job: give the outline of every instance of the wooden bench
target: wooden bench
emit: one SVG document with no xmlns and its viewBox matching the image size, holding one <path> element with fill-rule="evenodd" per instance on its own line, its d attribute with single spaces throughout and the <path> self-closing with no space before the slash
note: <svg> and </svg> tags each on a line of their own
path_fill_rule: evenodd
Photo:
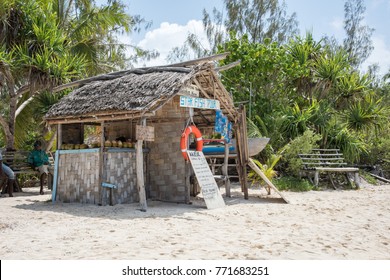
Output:
<svg viewBox="0 0 390 280">
<path fill-rule="evenodd" d="M 17 191 L 22 191 L 21 186 L 19 175 L 23 174 L 38 175 L 40 174 L 38 170 L 34 170 L 31 166 L 27 161 L 28 156 L 31 151 L 16 150 L 18 151 L 2 151 L 3 158 L 3 162 L 11 168 L 14 172 L 16 178 L 15 183 Z M 50 166 L 54 166 L 54 158 L 48 153 L 49 163 Z M 48 185 L 50 189 L 52 182 L 52 176 L 48 175 Z M 5 191 L 5 179 L 0 186 L 3 188 L 2 193 L 6 192 Z M 49 167 L 49 172 L 51 172 L 50 169 Z"/>
<path fill-rule="evenodd" d="M 354 181 L 357 188 L 358 188 L 360 184 L 359 169 L 352 167 L 348 167 L 344 159 L 342 152 L 341 154 L 339 149 L 313 149 L 311 153 L 307 154 L 300 154 L 298 155 L 301 160 L 303 164 L 303 168 L 300 175 L 307 176 L 311 181 L 314 174 L 314 185 L 318 187 L 319 180 L 319 176 L 321 172 L 325 172 L 329 173 L 329 177 L 332 184 L 336 190 L 336 187 L 330 174 L 333 173 L 345 173 L 348 182 L 352 185 L 352 183 L 348 175 L 350 173 L 354 173 Z"/>
</svg>

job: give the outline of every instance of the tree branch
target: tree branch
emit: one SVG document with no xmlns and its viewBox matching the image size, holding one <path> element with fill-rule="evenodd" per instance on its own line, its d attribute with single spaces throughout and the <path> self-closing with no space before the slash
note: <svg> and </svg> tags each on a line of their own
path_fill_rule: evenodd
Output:
<svg viewBox="0 0 390 280">
<path fill-rule="evenodd" d="M 21 104 L 17 109 L 15 113 L 15 119 L 25 107 L 33 101 L 34 97 L 37 94 L 32 95 L 29 99 L 28 99 Z"/>
<path fill-rule="evenodd" d="M 15 82 L 11 72 L 10 67 L 7 63 L 3 62 L 1 62 L 3 71 L 2 71 L 5 77 L 7 82 L 7 86 L 8 88 L 9 94 L 11 98 L 15 96 Z"/>
<path fill-rule="evenodd" d="M 11 134 L 9 128 L 7 120 L 5 119 L 4 118 L 1 114 L 0 116 L 0 125 L 2 126 L 6 136 Z"/>
</svg>

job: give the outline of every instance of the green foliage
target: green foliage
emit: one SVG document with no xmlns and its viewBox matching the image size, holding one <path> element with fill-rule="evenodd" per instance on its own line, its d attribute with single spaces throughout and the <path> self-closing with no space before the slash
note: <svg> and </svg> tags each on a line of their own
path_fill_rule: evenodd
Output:
<svg viewBox="0 0 390 280">
<path fill-rule="evenodd" d="M 388 136 L 390 133 L 390 125 L 388 121 L 386 125 L 383 129 L 382 133 L 378 135 L 373 134 L 369 134 L 366 138 L 366 142 L 368 147 L 367 150 L 370 151 L 362 155 L 361 162 L 364 164 L 375 166 L 383 170 L 384 174 L 383 174 L 386 178 L 390 178 L 390 137 Z"/>
<path fill-rule="evenodd" d="M 370 83 L 369 75 L 361 75 L 351 67 L 347 53 L 339 48 L 332 49 L 327 46 L 315 41 L 309 32 L 304 38 L 296 37 L 286 45 L 279 45 L 266 40 L 263 44 L 251 43 L 245 35 L 241 38 L 232 33 L 229 41 L 219 48 L 219 52 L 228 51 L 232 54 L 222 63 L 226 64 L 239 60 L 241 61 L 240 67 L 235 67 L 224 72 L 222 77 L 225 87 L 231 91 L 236 102 L 244 102 L 251 101 L 252 118 L 248 122 L 249 131 L 259 135 L 265 135 L 271 138 L 270 143 L 275 150 L 280 149 L 309 129 L 323 137 L 318 143 L 321 148 L 340 148 L 350 163 L 355 163 L 368 152 L 365 140 L 370 129 L 374 128 L 377 133 L 383 129 L 383 120 L 387 121 L 388 109 L 388 104 L 382 104 L 369 87 Z M 261 157 L 264 161 L 273 154 L 266 150 Z M 280 166 L 286 165 L 286 161 L 281 161 Z"/>
<path fill-rule="evenodd" d="M 304 132 L 308 128 L 309 122 L 313 115 L 313 107 L 309 107 L 302 110 L 296 102 L 292 107 L 288 107 L 284 110 L 283 114 L 282 133 L 284 134 L 286 139 L 293 139 Z"/>
<path fill-rule="evenodd" d="M 225 86 L 233 94 L 235 102 L 247 102 L 251 99 L 251 111 L 253 116 L 258 116 L 259 119 L 263 121 L 269 133 L 273 133 L 271 127 L 267 119 L 268 116 L 284 107 L 282 104 L 290 104 L 295 95 L 296 95 L 291 87 L 286 87 L 286 83 L 291 76 L 295 77 L 301 70 L 299 65 L 293 62 L 292 58 L 287 52 L 285 48 L 274 42 L 267 41 L 263 44 L 255 43 L 251 43 L 246 36 L 239 38 L 232 32 L 230 40 L 220 47 L 218 51 L 223 52 L 227 51 L 231 53 L 222 64 L 228 64 L 240 60 L 240 65 L 224 72 L 221 78 Z"/>
<path fill-rule="evenodd" d="M 364 180 L 370 184 L 375 185 L 379 182 L 378 181 L 375 177 L 371 176 L 368 172 L 364 170 L 360 170 L 359 173 L 360 176 L 364 178 Z"/>
<path fill-rule="evenodd" d="M 5 144 L 4 135 L 3 137 L 3 132 L 0 128 L 0 147 L 3 147 Z"/>
<path fill-rule="evenodd" d="M 294 176 L 298 176 L 300 171 L 302 167 L 302 160 L 298 158 L 298 154 L 303 153 L 309 153 L 313 148 L 317 148 L 318 146 L 317 142 L 321 139 L 321 135 L 319 135 L 310 130 L 306 130 L 303 134 L 297 137 L 290 142 L 287 146 L 285 151 L 283 155 L 283 163 L 285 163 L 285 169 L 286 173 Z"/>
<path fill-rule="evenodd" d="M 125 56 L 127 46 L 119 42 L 118 35 L 129 31 L 145 21 L 138 16 L 132 17 L 126 13 L 125 5 L 120 1 L 110 1 L 98 7 L 94 1 L 14 0 L 2 0 L 0 6 L 0 105 L 1 121 L 7 141 L 7 148 L 22 146 L 29 139 L 27 130 L 34 127 L 36 133 L 44 135 L 48 131 L 41 124 L 41 117 L 50 106 L 39 106 L 46 102 L 52 105 L 59 97 L 51 98 L 47 95 L 47 91 L 60 84 L 127 66 L 128 61 Z M 136 53 L 141 56 L 152 57 L 157 53 L 149 53 L 138 48 Z M 46 92 L 46 100 L 42 100 L 42 96 L 36 98 L 35 102 L 30 102 L 42 92 Z M 31 113 L 40 120 L 32 118 Z"/>
<path fill-rule="evenodd" d="M 284 177 L 277 178 L 273 180 L 274 185 L 279 189 L 277 190 L 286 191 L 303 192 L 313 190 L 315 189 L 315 186 L 311 184 L 308 180 L 303 179 L 299 179 L 295 177 L 283 176 Z"/>
<path fill-rule="evenodd" d="M 276 154 L 272 154 L 269 158 L 265 164 L 263 164 L 259 161 L 255 159 L 253 159 L 254 162 L 269 180 L 273 179 L 277 174 L 278 173 L 274 170 L 275 166 L 281 158 L 282 156 L 281 152 Z M 248 176 L 249 179 L 254 183 L 258 183 L 263 184 L 265 183 L 263 179 L 253 170 L 250 170 Z"/>
<path fill-rule="evenodd" d="M 360 137 L 358 133 L 345 127 L 343 124 L 338 123 L 334 119 L 329 125 L 328 133 L 327 136 L 328 148 L 339 148 L 343 154 L 345 158 L 348 163 L 355 163 L 359 162 L 361 155 L 367 153 L 368 151 L 367 147 L 367 143 Z"/>
<path fill-rule="evenodd" d="M 348 109 L 343 113 L 344 121 L 347 127 L 347 128 L 358 131 L 364 130 L 368 131 L 373 127 L 377 133 L 385 124 L 384 122 L 389 113 L 388 106 L 383 106 L 382 99 L 375 100 L 372 95 L 367 95 L 364 99 L 350 105 Z"/>
<path fill-rule="evenodd" d="M 263 136 L 263 134 L 261 131 L 260 126 L 256 125 L 255 121 L 250 120 L 252 119 L 247 118 L 247 137 L 250 138 L 259 138 Z M 261 127 L 264 128 L 264 124 L 261 119 L 257 116 L 254 118 L 258 121 L 256 122 L 260 122 Z"/>
</svg>

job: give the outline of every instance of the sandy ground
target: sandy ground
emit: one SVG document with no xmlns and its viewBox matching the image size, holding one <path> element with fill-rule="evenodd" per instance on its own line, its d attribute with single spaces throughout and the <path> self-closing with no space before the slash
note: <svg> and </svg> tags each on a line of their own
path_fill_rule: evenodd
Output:
<svg viewBox="0 0 390 280">
<path fill-rule="evenodd" d="M 190 205 L 152 201 L 148 201 L 148 212 L 138 211 L 138 204 L 107 206 L 56 203 L 52 205 L 50 192 L 39 196 L 39 188 L 28 188 L 11 199 L 7 195 L 0 198 L 0 234 L 0 259 L 7 260 L 91 259 L 96 260 L 169 259 L 192 260 L 233 259 L 237 260 L 254 259 L 296 259 L 300 260 L 315 259 L 385 259 L 390 260 L 390 185 L 374 186 L 365 185 L 359 190 L 336 190 L 314 191 L 303 193 L 283 192 L 284 196 L 289 199 L 290 204 L 285 204 L 275 193 L 268 197 L 264 191 L 251 187 L 249 200 L 244 200 L 237 186 L 233 188 L 232 198 L 225 198 L 226 207 L 212 210 L 206 210 L 203 199 L 195 197 Z"/>
</svg>

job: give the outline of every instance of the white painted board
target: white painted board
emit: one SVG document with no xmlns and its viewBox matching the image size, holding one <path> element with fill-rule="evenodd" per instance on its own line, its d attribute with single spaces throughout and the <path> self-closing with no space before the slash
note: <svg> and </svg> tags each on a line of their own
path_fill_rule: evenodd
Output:
<svg viewBox="0 0 390 280">
<path fill-rule="evenodd" d="M 203 152 L 193 151 L 187 151 L 191 163 L 201 189 L 202 194 L 208 209 L 214 209 L 224 207 L 225 203 L 220 192 L 216 182 L 210 169 L 206 159 L 204 156 Z"/>
</svg>

